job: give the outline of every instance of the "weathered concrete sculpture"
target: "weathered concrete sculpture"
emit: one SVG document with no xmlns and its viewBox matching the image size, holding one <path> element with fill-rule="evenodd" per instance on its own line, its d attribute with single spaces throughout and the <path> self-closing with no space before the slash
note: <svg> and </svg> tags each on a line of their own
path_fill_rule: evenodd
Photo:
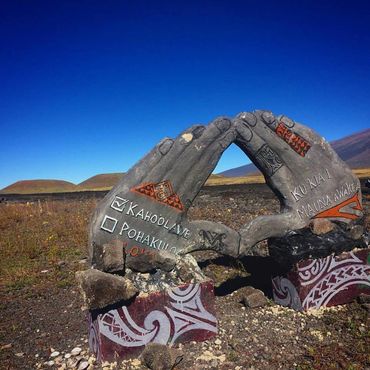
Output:
<svg viewBox="0 0 370 370">
<path fill-rule="evenodd" d="M 174 254 L 183 254 L 202 249 L 212 249 L 235 257 L 244 254 L 259 241 L 270 238 L 285 237 L 293 231 L 307 227 L 313 219 L 321 219 L 350 224 L 353 231 L 339 229 L 333 226 L 336 237 L 318 244 L 328 246 L 321 249 L 321 256 L 340 249 L 337 244 L 346 244 L 348 250 L 353 248 L 353 240 L 358 244 L 358 237 L 352 239 L 351 235 L 361 235 L 357 222 L 362 216 L 362 205 L 360 184 L 358 180 L 325 140 L 310 129 L 284 116 L 275 117 L 271 112 L 257 111 L 252 113 L 241 113 L 232 123 L 226 118 L 218 119 L 207 127 L 195 126 L 187 130 L 175 140 L 165 139 L 134 167 L 108 195 L 96 210 L 90 233 L 90 251 L 93 266 L 98 266 L 104 244 L 115 239 L 125 242 L 128 267 L 141 269 L 137 257 L 142 254 L 159 256 L 151 258 L 153 267 L 164 251 Z M 281 213 L 277 215 L 258 217 L 240 230 L 240 234 L 222 225 L 203 221 L 187 222 L 186 211 L 217 163 L 224 150 L 234 141 L 242 149 L 264 174 L 267 183 L 281 201 Z M 296 253 L 300 258 L 306 257 L 304 248 Z M 284 242 L 285 249 L 289 250 L 288 242 Z M 315 253 L 311 246 L 308 251 Z M 314 242 L 320 240 L 314 236 Z"/>
<path fill-rule="evenodd" d="M 90 287 L 96 287 L 97 283 L 89 283 L 89 274 L 85 272 L 78 275 L 85 298 L 85 303 L 90 309 L 90 347 L 100 360 L 109 360 L 117 354 L 123 356 L 139 354 L 148 343 L 171 344 L 179 341 L 204 340 L 217 334 L 217 322 L 213 306 L 214 300 L 213 283 L 203 275 L 194 258 L 190 256 L 179 256 L 180 252 L 190 247 L 198 248 L 211 247 L 237 257 L 239 245 L 239 234 L 223 225 L 206 221 L 189 222 L 186 217 L 188 208 L 213 170 L 224 150 L 235 140 L 236 131 L 231 121 L 225 118 L 219 118 L 207 126 L 194 126 L 184 132 L 176 139 L 164 139 L 145 157 L 125 175 L 121 182 L 104 198 L 95 212 L 90 228 L 90 257 L 92 267 L 103 271 L 97 278 L 105 282 L 105 288 L 111 292 L 117 285 L 117 278 L 109 273 L 121 274 L 119 284 L 129 286 L 125 280 L 130 280 L 139 293 L 128 302 L 116 302 L 112 299 L 104 310 L 92 310 L 108 300 L 99 297 L 100 292 L 92 292 Z M 132 298 L 133 289 L 125 295 Z M 116 300 L 121 300 L 123 295 L 119 294 Z M 112 276 L 110 284 L 108 275 Z"/>
<path fill-rule="evenodd" d="M 235 140 L 236 132 L 229 119 L 219 118 L 206 127 L 202 126 L 194 126 L 184 132 L 175 140 L 165 138 L 153 150 L 128 172 L 103 200 L 95 212 L 90 231 L 90 255 L 93 266 L 99 266 L 104 245 L 115 239 L 123 240 L 126 251 L 126 265 L 132 269 L 141 271 L 142 267 L 137 257 L 142 254 L 154 256 L 152 262 L 155 269 L 156 259 L 161 259 L 163 255 L 176 255 L 189 246 L 211 246 L 221 252 L 237 256 L 239 241 L 239 234 L 223 225 L 206 221 L 188 222 L 186 215 L 188 208 L 215 167 L 224 150 Z"/>
<path fill-rule="evenodd" d="M 257 242 L 268 239 L 270 254 L 289 269 L 300 260 L 287 277 L 274 277 L 275 300 L 299 309 L 312 307 L 305 300 L 311 293 L 292 282 L 288 277 L 296 276 L 298 271 L 315 264 L 302 259 L 323 257 L 356 247 L 366 247 L 361 224 L 363 214 L 360 184 L 358 180 L 325 140 L 310 129 L 284 116 L 276 117 L 268 111 L 256 111 L 252 113 L 241 113 L 235 119 L 219 118 L 207 126 L 193 126 L 173 140 L 166 138 L 126 174 L 101 202 L 95 212 L 90 227 L 89 249 L 91 266 L 100 272 L 82 271 L 77 276 L 85 296 L 85 302 L 90 310 L 90 346 L 101 360 L 109 359 L 116 353 L 123 356 L 140 352 L 148 343 L 172 344 L 179 341 L 206 339 L 217 333 L 217 324 L 213 304 L 213 285 L 203 274 L 190 252 L 201 250 L 211 250 L 237 258 L 246 255 Z M 237 232 L 221 224 L 207 221 L 188 221 L 187 212 L 197 194 L 215 167 L 223 152 L 231 143 L 236 143 L 265 175 L 266 182 L 280 200 L 281 212 L 276 215 L 258 217 Z M 364 264 L 365 253 L 361 253 L 362 262 L 354 255 L 348 261 L 355 263 L 362 275 L 352 280 L 370 286 L 369 269 Z M 327 298 L 314 284 L 312 291 Z M 102 283 L 109 292 L 106 296 L 100 287 Z"/>
<path fill-rule="evenodd" d="M 285 276 L 277 276 L 273 278 L 273 286 L 274 298 L 277 303 L 299 310 L 305 310 L 349 302 L 362 293 L 370 294 L 370 282 L 369 249 L 353 249 L 368 247 L 364 232 L 361 190 L 359 181 L 326 141 L 310 129 L 283 116 L 275 117 L 271 112 L 257 111 L 252 113 L 242 113 L 234 120 L 238 134 L 236 143 L 262 171 L 270 188 L 275 192 L 281 203 L 281 214 L 258 217 L 241 230 L 241 254 L 246 253 L 256 242 L 268 238 L 270 255 L 286 268 Z"/>
<path fill-rule="evenodd" d="M 356 246 L 365 246 L 361 238 L 363 230 L 358 224 L 363 215 L 361 189 L 359 181 L 326 141 L 312 130 L 284 116 L 275 117 L 271 112 L 257 111 L 252 113 L 242 113 L 234 120 L 238 134 L 236 143 L 250 158 L 263 173 L 269 186 L 279 198 L 281 205 L 281 214 L 259 217 L 240 230 L 241 238 L 240 254 L 244 253 L 259 241 L 270 238 L 270 254 L 282 261 L 292 262 L 303 258 L 325 256 L 333 252 L 339 252 L 352 249 Z M 324 236 L 314 230 L 325 225 L 328 229 Z M 311 229 L 303 231 L 303 229 L 311 224 Z M 330 221 L 338 222 L 333 225 Z"/>
</svg>

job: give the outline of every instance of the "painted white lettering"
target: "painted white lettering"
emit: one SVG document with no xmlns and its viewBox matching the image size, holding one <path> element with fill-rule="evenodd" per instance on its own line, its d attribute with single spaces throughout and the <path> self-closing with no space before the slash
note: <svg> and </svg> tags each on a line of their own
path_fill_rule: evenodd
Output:
<svg viewBox="0 0 370 370">
<path fill-rule="evenodd" d="M 142 242 L 142 244 L 146 244 L 146 245 L 150 246 L 150 235 L 147 235 Z"/>
<path fill-rule="evenodd" d="M 298 188 L 296 187 L 293 192 L 292 190 L 291 193 L 296 201 L 300 201 L 298 200 L 303 197 L 302 195 L 298 193 Z"/>
<path fill-rule="evenodd" d="M 157 222 L 158 218 L 159 217 L 155 214 L 153 214 L 150 218 L 150 222 L 154 224 Z"/>
<path fill-rule="evenodd" d="M 127 233 L 128 237 L 131 239 L 135 238 L 135 237 L 137 233 L 138 232 L 134 229 L 130 229 Z"/>
<path fill-rule="evenodd" d="M 136 213 L 135 217 L 138 217 L 136 218 L 141 217 L 139 218 L 144 219 L 144 209 L 141 209 L 140 211 Z"/>
<path fill-rule="evenodd" d="M 138 231 L 137 235 L 135 240 L 139 242 L 142 242 L 143 236 L 144 238 L 144 233 L 142 231 Z"/>
<path fill-rule="evenodd" d="M 126 231 L 130 228 L 128 224 L 125 222 L 123 224 L 120 232 L 119 235 L 122 235 L 124 231 Z"/>
<path fill-rule="evenodd" d="M 134 209 L 139 206 L 137 205 L 139 204 L 135 204 L 132 202 L 130 202 L 129 208 L 126 213 L 128 215 L 130 215 L 135 216 Z"/>
<path fill-rule="evenodd" d="M 159 240 L 160 239 L 155 239 L 154 236 L 150 244 L 151 249 L 152 248 L 157 249 L 157 245 L 156 244 Z"/>
<path fill-rule="evenodd" d="M 147 211 L 144 218 L 144 221 L 149 221 L 152 214 L 151 212 Z"/>
</svg>

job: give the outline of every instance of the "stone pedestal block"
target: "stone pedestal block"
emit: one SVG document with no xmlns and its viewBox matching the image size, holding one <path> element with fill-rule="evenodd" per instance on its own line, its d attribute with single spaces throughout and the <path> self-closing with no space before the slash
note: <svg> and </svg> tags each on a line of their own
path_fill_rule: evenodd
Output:
<svg viewBox="0 0 370 370">
<path fill-rule="evenodd" d="M 213 283 L 209 281 L 204 283 L 183 285 L 168 291 L 159 291 L 139 296 L 128 305 L 89 312 L 89 341 L 90 349 L 96 356 L 99 361 L 109 361 L 137 356 L 142 352 L 147 343 L 158 343 L 171 346 L 176 343 L 191 341 L 203 341 L 217 334 L 217 321 L 214 308 L 214 290 Z"/>
<path fill-rule="evenodd" d="M 273 287 L 273 294 L 275 302 L 281 305 L 290 307 L 297 310 L 306 310 L 332 306 L 348 303 L 357 297 L 360 293 L 370 294 L 370 249 L 358 249 L 351 252 L 345 252 L 336 256 L 332 255 L 324 258 L 305 260 L 296 263 L 292 269 L 284 276 L 279 276 L 272 279 Z"/>
</svg>

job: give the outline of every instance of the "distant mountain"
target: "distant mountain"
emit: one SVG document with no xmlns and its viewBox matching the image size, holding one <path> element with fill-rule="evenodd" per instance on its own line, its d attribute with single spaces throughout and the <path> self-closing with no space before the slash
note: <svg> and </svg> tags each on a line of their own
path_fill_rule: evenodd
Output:
<svg viewBox="0 0 370 370">
<path fill-rule="evenodd" d="M 250 175 L 260 173 L 260 172 L 256 166 L 252 163 L 247 165 L 246 165 L 227 170 L 220 173 L 220 175 L 227 177 L 241 177 Z"/>
<path fill-rule="evenodd" d="M 330 143 L 339 156 L 343 160 L 352 168 L 370 168 L 370 128 L 365 130 L 332 142 Z M 250 164 L 230 169 L 220 173 L 220 175 L 227 177 L 239 177 L 251 175 L 260 172 L 253 163 Z"/>
<path fill-rule="evenodd" d="M 117 184 L 119 180 L 123 177 L 124 173 L 110 173 L 106 174 L 99 174 L 89 178 L 77 185 L 82 190 L 93 190 L 105 188 L 110 188 Z"/>
<path fill-rule="evenodd" d="M 370 128 L 363 131 L 346 137 L 342 139 L 331 142 L 331 144 L 334 149 L 343 160 L 352 168 L 363 168 L 370 167 Z"/>
<path fill-rule="evenodd" d="M 45 179 L 40 179 L 38 180 L 24 180 L 16 182 L 6 187 L 0 191 L 0 193 L 5 194 L 29 194 L 46 193 L 69 192 L 78 190 L 78 187 L 73 183 L 61 180 Z"/>
</svg>

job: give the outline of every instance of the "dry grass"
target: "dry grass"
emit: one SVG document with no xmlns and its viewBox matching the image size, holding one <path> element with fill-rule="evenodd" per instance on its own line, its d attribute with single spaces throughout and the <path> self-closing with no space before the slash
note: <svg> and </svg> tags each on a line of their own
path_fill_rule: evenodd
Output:
<svg viewBox="0 0 370 370">
<path fill-rule="evenodd" d="M 72 265 L 78 263 L 79 259 L 87 256 L 87 226 L 93 209 L 96 205 L 96 201 L 90 200 L 86 201 L 55 201 L 15 204 L 0 204 L 0 288 L 8 290 L 19 289 L 25 286 L 34 285 L 51 281 L 61 286 L 67 286 L 73 283 L 74 266 L 62 267 L 67 264 Z"/>
<path fill-rule="evenodd" d="M 355 169 L 351 170 L 356 174 L 357 177 L 361 179 L 366 178 L 370 178 L 370 168 L 358 168 L 360 169 Z"/>
<path fill-rule="evenodd" d="M 239 177 L 227 177 L 209 178 L 206 183 L 206 185 L 210 186 L 219 185 L 223 185 L 244 184 L 250 184 L 265 183 L 265 178 L 261 175 L 249 175 L 251 176 Z"/>
</svg>

